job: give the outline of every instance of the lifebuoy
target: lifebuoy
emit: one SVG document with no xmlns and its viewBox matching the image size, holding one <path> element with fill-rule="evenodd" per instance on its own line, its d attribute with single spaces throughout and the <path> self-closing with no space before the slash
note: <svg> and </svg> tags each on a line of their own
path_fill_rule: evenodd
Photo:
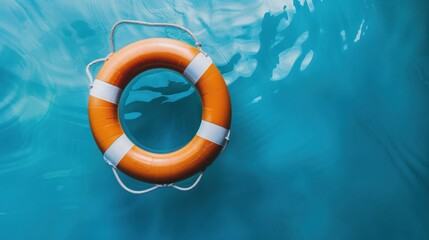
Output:
<svg viewBox="0 0 429 240">
<path fill-rule="evenodd" d="M 229 133 L 231 118 L 231 105 L 228 90 L 222 75 L 209 57 L 195 47 L 176 40 L 161 38 L 153 38 L 139 41 L 131 44 L 111 55 L 102 67 L 95 80 L 90 92 L 88 111 L 91 130 L 97 144 L 101 151 L 106 162 L 132 177 L 147 182 L 159 184 L 173 183 L 187 178 L 205 169 L 218 155 L 222 151 Z M 166 154 L 153 153 L 140 148 L 131 141 L 124 132 L 119 121 L 118 110 L 118 104 L 123 90 L 132 79 L 142 72 L 153 68 L 164 68 L 176 71 L 184 75 L 197 89 L 202 100 L 202 120 L 198 132 L 189 143 L 179 150 Z"/>
</svg>

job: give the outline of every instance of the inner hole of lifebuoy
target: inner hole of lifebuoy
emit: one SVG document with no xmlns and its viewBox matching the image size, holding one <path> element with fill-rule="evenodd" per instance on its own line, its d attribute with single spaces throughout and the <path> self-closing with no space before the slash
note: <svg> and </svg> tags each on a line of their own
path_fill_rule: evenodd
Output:
<svg viewBox="0 0 429 240">
<path fill-rule="evenodd" d="M 133 79 L 124 90 L 119 103 L 119 116 L 122 127 L 127 135 L 137 146 L 151 152 L 160 153 L 172 152 L 181 148 L 189 142 L 194 136 L 198 130 L 201 121 L 202 111 L 201 99 L 197 91 L 193 85 L 187 81 L 184 76 L 176 72 L 165 69 L 155 69 L 142 73 Z"/>
</svg>

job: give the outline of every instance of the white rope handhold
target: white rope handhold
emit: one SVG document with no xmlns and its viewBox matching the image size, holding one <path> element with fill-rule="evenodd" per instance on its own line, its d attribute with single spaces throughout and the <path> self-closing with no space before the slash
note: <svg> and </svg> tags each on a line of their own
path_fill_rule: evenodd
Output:
<svg viewBox="0 0 429 240">
<path fill-rule="evenodd" d="M 201 172 L 195 182 L 191 185 L 187 187 L 181 187 L 174 184 L 171 184 L 170 187 L 172 187 L 178 190 L 183 191 L 187 191 L 191 190 L 196 187 L 202 178 L 203 176 L 203 172 Z"/>
<path fill-rule="evenodd" d="M 103 62 L 107 60 L 110 54 L 105 58 L 102 58 L 91 61 L 86 67 L 86 73 L 89 79 L 90 84 L 90 88 L 92 88 L 94 80 L 92 75 L 90 69 L 93 65 L 99 63 L 99 62 Z"/>
<path fill-rule="evenodd" d="M 202 44 L 198 40 L 196 36 L 188 29 L 182 26 L 176 24 L 166 23 L 153 23 L 141 21 L 131 20 L 120 20 L 113 25 L 110 32 L 110 36 L 109 36 L 111 52 L 104 58 L 97 59 L 89 63 L 86 68 L 86 72 L 90 82 L 90 89 L 91 89 L 94 81 L 93 77 L 90 71 L 90 69 L 93 65 L 98 63 L 101 62 L 107 61 L 110 57 L 115 51 L 115 44 L 114 37 L 115 31 L 118 26 L 122 24 L 134 24 L 155 27 L 155 26 L 164 27 L 171 27 L 179 29 L 189 34 L 194 41 L 197 48 L 199 50 L 206 56 L 208 55 L 203 51 L 201 46 Z"/>
<path fill-rule="evenodd" d="M 154 185 L 153 187 L 146 189 L 138 191 L 137 190 L 133 190 L 129 188 L 123 183 L 118 174 L 115 168 L 113 167 L 112 166 L 112 170 L 120 186 L 125 190 L 133 194 L 142 194 L 150 192 L 157 189 L 161 187 L 161 185 Z"/>
<path fill-rule="evenodd" d="M 225 143 L 222 148 L 221 153 L 225 150 L 230 140 L 230 130 L 228 130 L 228 132 L 225 138 Z"/>
<path fill-rule="evenodd" d="M 112 167 L 112 170 L 116 179 L 121 187 L 128 192 L 134 194 L 143 194 L 148 193 L 155 190 L 159 188 L 169 187 L 174 188 L 181 191 L 189 191 L 195 188 L 201 180 L 203 175 L 203 172 L 200 173 L 198 177 L 193 184 L 187 187 L 184 187 L 178 186 L 172 183 L 170 184 L 157 184 L 149 188 L 141 190 L 135 190 L 131 189 L 124 184 L 119 175 L 114 167 Z"/>
<path fill-rule="evenodd" d="M 146 26 L 153 27 L 170 27 L 178 29 L 183 31 L 190 35 L 192 39 L 193 39 L 198 50 L 199 50 L 205 54 L 202 50 L 201 46 L 201 42 L 199 42 L 196 36 L 188 29 L 184 27 L 177 24 L 167 23 L 154 23 L 141 21 L 133 20 L 119 20 L 113 25 L 111 29 L 109 38 L 110 42 L 111 53 L 115 52 L 115 46 L 114 37 L 115 31 L 119 25 L 124 24 L 133 24 Z"/>
</svg>

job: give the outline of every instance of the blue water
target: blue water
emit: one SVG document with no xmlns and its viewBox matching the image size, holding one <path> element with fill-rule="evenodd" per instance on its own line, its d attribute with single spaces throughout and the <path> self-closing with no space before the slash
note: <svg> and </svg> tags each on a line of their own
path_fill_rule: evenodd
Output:
<svg viewBox="0 0 429 240">
<path fill-rule="evenodd" d="M 282 0 L 105 1 L 6 1 L 0 5 L 0 239 L 429 239 L 429 4 L 422 0 L 401 1 L 397 0 Z M 108 53 L 108 31 L 119 18 L 183 24 L 199 37 L 205 50 L 219 67 L 228 84 L 233 106 L 231 141 L 227 149 L 208 169 L 202 181 L 195 190 L 185 193 L 166 188 L 140 197 L 131 195 L 119 187 L 92 138 L 87 118 L 88 81 L 84 70 L 87 63 Z M 163 71 L 143 75 L 134 81 L 121 101 L 122 122 L 141 146 L 158 151 L 166 151 L 180 147 L 196 132 L 201 113 L 197 92 L 179 76 Z M 150 29 L 134 26 L 121 28 L 116 35 L 119 47 L 142 38 L 168 36 L 192 43 L 186 35 L 176 30 Z M 140 188 L 148 186 L 124 177 L 129 186 Z"/>
</svg>

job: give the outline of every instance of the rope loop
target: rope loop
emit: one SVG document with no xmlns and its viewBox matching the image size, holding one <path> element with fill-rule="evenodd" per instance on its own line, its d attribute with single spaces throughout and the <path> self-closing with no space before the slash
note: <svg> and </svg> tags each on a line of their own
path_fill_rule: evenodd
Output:
<svg viewBox="0 0 429 240">
<path fill-rule="evenodd" d="M 89 63 L 86 68 L 86 72 L 90 82 L 89 87 L 91 89 L 94 81 L 93 77 L 91 73 L 90 68 L 94 65 L 98 63 L 107 61 L 110 57 L 115 51 L 115 30 L 122 24 L 131 24 L 147 26 L 152 27 L 169 27 L 178 29 L 183 31 L 187 33 L 193 39 L 198 50 L 200 50 L 203 54 L 207 56 L 207 54 L 202 50 L 202 46 L 201 42 L 199 42 L 196 36 L 188 29 L 182 26 L 176 24 L 168 23 L 155 23 L 133 20 L 119 20 L 112 26 L 109 37 L 110 47 L 110 53 L 104 58 L 97 59 Z"/>
<path fill-rule="evenodd" d="M 132 20 L 118 20 L 112 27 L 110 33 L 109 39 L 110 43 L 110 47 L 111 53 L 115 53 L 115 39 L 114 41 L 115 35 L 115 30 L 122 24 L 130 24 L 146 26 L 151 27 L 166 27 L 175 28 L 183 31 L 187 33 L 194 41 L 197 48 L 202 52 L 203 52 L 201 46 L 201 42 L 199 42 L 196 36 L 188 29 L 184 27 L 177 24 L 167 23 L 154 23 L 142 21 Z"/>
<path fill-rule="evenodd" d="M 222 148 L 221 153 L 225 150 L 230 140 L 230 132 L 229 130 L 225 138 L 225 143 L 223 147 Z"/>
<path fill-rule="evenodd" d="M 89 63 L 86 67 L 86 73 L 88 77 L 89 81 L 89 88 L 92 89 L 94 80 L 90 70 L 92 66 L 98 63 L 108 61 L 106 60 L 110 57 L 110 53 L 107 57 L 94 60 Z"/>
<path fill-rule="evenodd" d="M 201 180 L 204 172 L 200 172 L 199 175 L 193 184 L 187 187 L 182 187 L 177 185 L 173 183 L 167 184 L 159 184 L 153 185 L 153 186 L 146 189 L 140 190 L 134 190 L 126 186 L 121 179 L 115 168 L 116 167 L 112 167 L 112 170 L 115 177 L 121 187 L 128 192 L 134 194 L 143 194 L 148 193 L 155 190 L 159 188 L 164 188 L 169 187 L 174 188 L 180 191 L 189 191 L 195 188 Z"/>
</svg>

